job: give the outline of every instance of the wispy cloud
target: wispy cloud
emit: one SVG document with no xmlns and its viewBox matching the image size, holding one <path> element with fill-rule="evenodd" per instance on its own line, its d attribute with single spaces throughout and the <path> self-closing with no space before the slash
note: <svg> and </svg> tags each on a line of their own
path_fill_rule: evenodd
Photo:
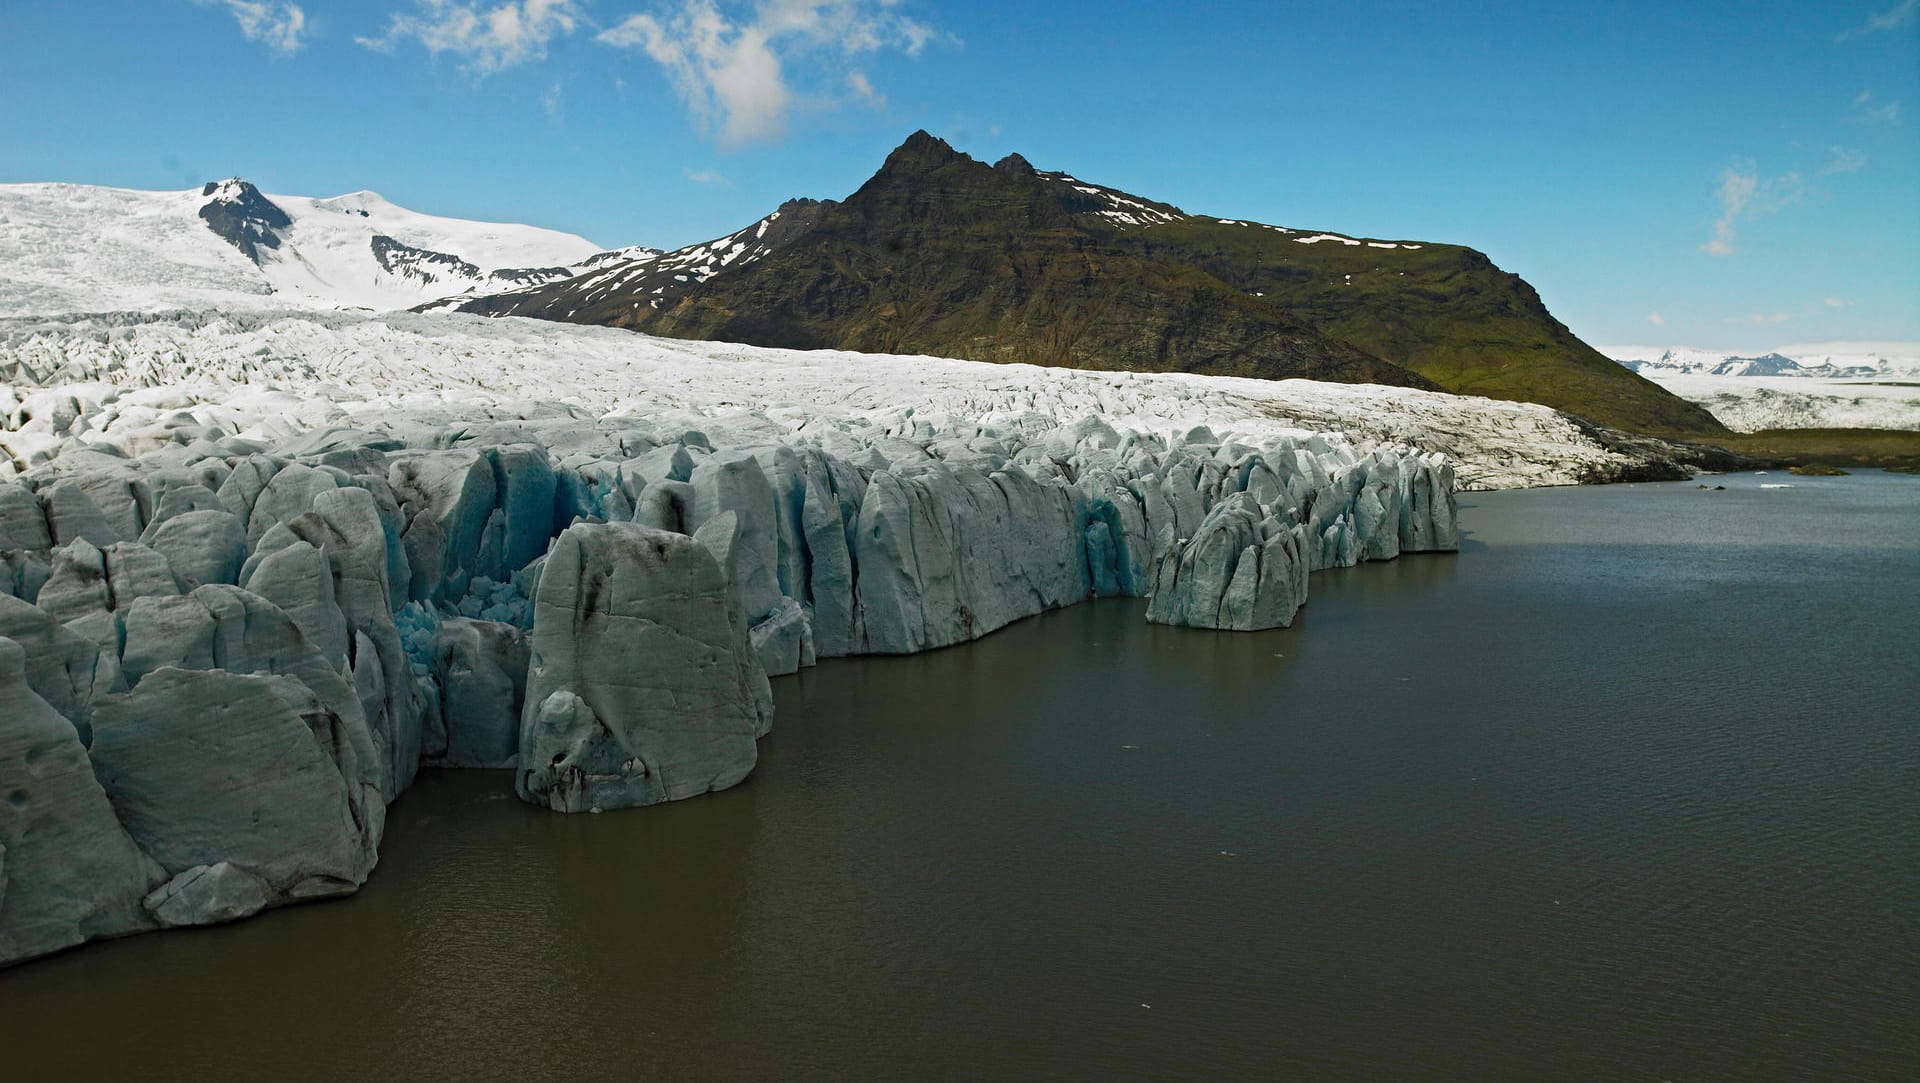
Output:
<svg viewBox="0 0 1920 1083">
<path fill-rule="evenodd" d="M 1872 90 L 1866 90 L 1856 97 L 1852 104 L 1852 119 L 1861 122 L 1876 124 L 1896 124 L 1900 121 L 1901 109 L 1900 101 L 1880 101 Z"/>
<path fill-rule="evenodd" d="M 1829 296 L 1804 306 L 1798 311 L 1779 310 L 1764 312 L 1754 312 L 1723 317 L 1723 322 L 1730 324 L 1773 325 L 1801 319 L 1811 319 L 1851 306 L 1854 302 L 1842 298 Z"/>
<path fill-rule="evenodd" d="M 1797 202 L 1805 195 L 1806 185 L 1798 171 L 1771 178 L 1761 178 L 1753 162 L 1743 162 L 1727 168 L 1716 191 L 1716 199 L 1720 206 L 1720 213 L 1714 224 L 1714 236 L 1700 247 L 1711 255 L 1725 256 L 1735 253 L 1738 230 L 1741 223 L 1775 213 Z"/>
<path fill-rule="evenodd" d="M 1913 25 L 1920 16 L 1920 0 L 1903 0 L 1889 10 L 1870 16 L 1865 23 L 1836 35 L 1836 41 L 1844 41 L 1864 35 L 1890 31 Z"/>
<path fill-rule="evenodd" d="M 1653 311 L 1648 314 L 1647 321 L 1656 326 L 1665 326 L 1666 321 L 1662 314 L 1658 311 Z"/>
<path fill-rule="evenodd" d="M 868 78 L 863 72 L 857 70 L 848 72 L 847 84 L 857 98 L 875 109 L 883 109 L 887 106 L 885 96 L 877 92 Z"/>
<path fill-rule="evenodd" d="M 716 172 L 710 171 L 698 171 L 688 168 L 682 171 L 687 179 L 697 184 L 727 188 L 733 187 L 732 182 L 726 177 Z"/>
<path fill-rule="evenodd" d="M 886 50 L 917 56 L 928 43 L 946 37 L 940 31 L 894 11 L 898 0 L 760 0 L 749 15 L 728 14 L 713 0 L 680 0 L 678 8 L 664 14 L 634 14 L 597 35 L 597 40 L 611 46 L 642 51 L 662 68 L 699 123 L 728 145 L 778 138 L 797 99 L 819 95 L 808 88 L 845 84 L 870 105 L 885 102 L 863 72 L 844 68 L 850 58 Z"/>
<path fill-rule="evenodd" d="M 1820 176 L 1827 176 L 1854 172 L 1864 168 L 1868 160 L 1866 154 L 1834 145 L 1830 150 L 1829 162 L 1820 170 Z"/>
<path fill-rule="evenodd" d="M 458 58 L 467 70 L 482 77 L 523 63 L 544 59 L 549 42 L 575 31 L 585 20 L 578 0 L 514 0 L 488 7 L 465 0 L 416 0 L 413 13 L 394 14 L 382 36 L 356 38 L 362 46 L 388 52 L 404 41 L 417 41 L 433 55 L 449 54 Z"/>
<path fill-rule="evenodd" d="M 232 15 L 246 39 L 266 45 L 269 49 L 282 54 L 290 54 L 302 48 L 306 31 L 306 15 L 299 5 L 281 0 L 195 0 L 201 7 L 220 7 Z"/>
<path fill-rule="evenodd" d="M 561 114 L 564 101 L 564 84 L 556 79 L 550 86 L 547 92 L 543 95 L 541 100 L 543 108 L 549 117 L 558 119 Z"/>
</svg>

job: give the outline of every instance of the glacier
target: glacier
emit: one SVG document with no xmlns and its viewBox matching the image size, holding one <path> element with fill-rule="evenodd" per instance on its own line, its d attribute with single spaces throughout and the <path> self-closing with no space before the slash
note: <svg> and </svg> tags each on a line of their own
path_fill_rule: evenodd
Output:
<svg viewBox="0 0 1920 1083">
<path fill-rule="evenodd" d="M 1586 481 L 1637 465 L 1548 408 L 1384 387 L 1074 370 L 653 339 L 624 331 L 442 314 L 196 314 L 0 320 L 0 881 L 0 964 L 106 936 L 231 920 L 274 906 L 355 891 L 376 865 L 386 808 L 425 766 L 510 768 L 521 799 L 562 812 L 593 812 L 685 798 L 744 780 L 773 721 L 769 680 L 829 658 L 922 651 L 969 641 L 1022 618 L 1094 597 L 1149 597 L 1148 620 L 1217 630 L 1287 627 L 1308 598 L 1313 571 L 1458 548 L 1455 490 Z M 88 875 L 54 871 L 69 852 Z"/>
<path fill-rule="evenodd" d="M 1598 347 L 1603 353 L 1678 396 L 1701 405 L 1732 431 L 1743 433 L 1777 429 L 1844 428 L 1920 430 L 1920 342 L 1841 342 L 1786 345 L 1759 356 L 1742 356 L 1731 350 L 1626 345 Z"/>
<path fill-rule="evenodd" d="M 1671 393 L 1702 405 L 1732 431 L 1743 433 L 1777 429 L 1854 428 L 1920 431 L 1920 381 L 1913 376 L 1865 378 L 1836 378 L 1797 376 L 1710 375 L 1656 372 L 1644 374 Z"/>
</svg>

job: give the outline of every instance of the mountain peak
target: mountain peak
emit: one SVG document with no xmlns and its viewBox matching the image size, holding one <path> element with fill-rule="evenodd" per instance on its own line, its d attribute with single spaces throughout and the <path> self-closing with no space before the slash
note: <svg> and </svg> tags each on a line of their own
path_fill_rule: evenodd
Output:
<svg viewBox="0 0 1920 1083">
<path fill-rule="evenodd" d="M 216 201 L 229 202 L 241 202 L 260 196 L 258 189 L 249 182 L 236 176 L 216 181 L 210 181 L 202 186 L 201 195 Z"/>
<path fill-rule="evenodd" d="M 972 161 L 970 157 L 957 151 L 948 143 L 922 129 L 916 131 L 888 156 L 884 170 L 927 172 L 958 161 Z"/>
<path fill-rule="evenodd" d="M 208 200 L 198 211 L 198 215 L 214 233 L 231 244 L 256 265 L 262 262 L 262 249 L 277 249 L 283 240 L 278 232 L 292 225 L 290 217 L 249 182 L 234 177 L 204 185 L 200 193 Z"/>
<path fill-rule="evenodd" d="M 997 162 L 993 166 L 996 172 L 1013 176 L 1029 176 L 1037 172 L 1030 162 L 1019 153 L 1015 152 L 1009 154 Z"/>
</svg>

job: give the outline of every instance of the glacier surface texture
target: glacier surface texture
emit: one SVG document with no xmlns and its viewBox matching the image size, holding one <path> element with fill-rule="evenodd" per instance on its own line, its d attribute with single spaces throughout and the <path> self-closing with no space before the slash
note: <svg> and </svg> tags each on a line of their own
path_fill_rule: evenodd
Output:
<svg viewBox="0 0 1920 1083">
<path fill-rule="evenodd" d="M 386 808 L 424 765 L 511 768 L 522 799 L 568 813 L 677 800 L 740 782 L 774 720 L 768 679 L 831 657 L 915 652 L 969 641 L 1021 618 L 1097 596 L 1150 596 L 1148 620 L 1220 630 L 1286 627 L 1308 596 L 1311 571 L 1456 547 L 1453 458 L 1393 437 L 1424 423 L 1475 450 L 1479 468 L 1513 480 L 1499 441 L 1553 420 L 1550 412 L 1421 393 L 765 351 L 449 317 L 91 322 L 16 328 L 0 351 L 0 610 L 0 963 L 141 930 L 233 920 L 272 906 L 355 891 L 376 864 Z M 1311 424 L 1343 409 L 1363 436 Z"/>
</svg>

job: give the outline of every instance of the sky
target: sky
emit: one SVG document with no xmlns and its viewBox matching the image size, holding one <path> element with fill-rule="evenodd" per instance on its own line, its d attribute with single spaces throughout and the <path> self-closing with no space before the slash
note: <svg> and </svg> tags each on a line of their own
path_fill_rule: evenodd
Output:
<svg viewBox="0 0 1920 1083">
<path fill-rule="evenodd" d="M 58 181 L 173 190 L 236 174 L 271 192 L 324 197 L 367 188 L 415 211 L 567 229 L 601 244 L 675 247 L 732 232 L 794 195 L 836 199 L 854 191 L 910 132 L 922 127 L 987 162 L 1017 150 L 1035 163 L 1203 213 L 1369 237 L 1466 243 L 1533 283 L 1554 314 L 1590 343 L 1684 344 L 1751 351 L 1827 339 L 1920 341 L 1920 0 L 1643 3 L 1258 2 L 1213 4 L 872 0 L 6 0 L 0 7 L 0 182 Z"/>
</svg>

